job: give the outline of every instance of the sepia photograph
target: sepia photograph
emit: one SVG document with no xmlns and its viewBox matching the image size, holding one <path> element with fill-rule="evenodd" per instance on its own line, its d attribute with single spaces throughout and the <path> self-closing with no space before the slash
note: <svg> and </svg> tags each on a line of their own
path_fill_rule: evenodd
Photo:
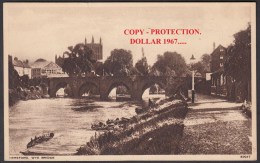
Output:
<svg viewBox="0 0 260 163">
<path fill-rule="evenodd" d="M 58 161 L 147 160 L 257 160 L 256 103 L 256 3 L 251 2 L 207 3 L 197 2 L 173 3 L 90 3 L 3 3 L 4 86 L 4 161 Z"/>
</svg>

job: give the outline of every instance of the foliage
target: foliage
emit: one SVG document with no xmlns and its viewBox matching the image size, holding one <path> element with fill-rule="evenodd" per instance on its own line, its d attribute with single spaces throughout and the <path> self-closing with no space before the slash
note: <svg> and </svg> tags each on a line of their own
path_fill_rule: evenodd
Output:
<svg viewBox="0 0 260 163">
<path fill-rule="evenodd" d="M 8 71 L 9 69 L 9 89 L 14 89 L 22 85 L 20 77 L 17 71 L 15 70 L 13 64 L 12 66 L 12 62 L 9 61 L 8 66 L 9 66 Z"/>
<path fill-rule="evenodd" d="M 70 51 L 65 51 L 64 54 L 68 56 L 68 57 L 64 59 L 64 64 L 63 62 L 62 68 L 64 72 L 68 73 L 69 76 L 79 76 L 83 74 L 87 74 L 87 73 L 92 71 L 93 69 L 93 63 L 95 63 L 94 54 L 94 52 L 84 44 L 76 44 L 73 48 L 73 46 L 68 47 L 68 50 Z"/>
<path fill-rule="evenodd" d="M 105 76 L 104 68 L 104 64 L 101 62 L 97 62 L 92 66 L 94 66 L 95 72 L 97 75 L 102 76 L 103 76 L 103 73 Z"/>
<path fill-rule="evenodd" d="M 206 75 L 204 74 L 210 71 L 210 62 L 211 58 L 210 55 L 206 54 L 203 54 L 200 61 L 197 62 L 191 65 L 191 70 L 196 70 L 196 72 L 198 72 L 204 76 Z"/>
<path fill-rule="evenodd" d="M 203 54 L 201 58 L 201 61 L 204 66 L 205 66 L 205 69 L 208 73 L 210 70 L 210 66 L 211 56 L 208 54 Z"/>
<path fill-rule="evenodd" d="M 13 106 L 20 98 L 19 93 L 18 94 L 17 90 L 9 89 L 9 106 Z"/>
<path fill-rule="evenodd" d="M 227 49 L 228 57 L 224 65 L 224 68 L 225 74 L 229 75 L 235 79 L 237 81 L 247 81 L 247 82 L 251 80 L 251 25 L 249 24 L 246 30 L 241 31 L 235 34 L 234 35 L 235 41 L 234 39 L 234 44 L 230 45 Z"/>
<path fill-rule="evenodd" d="M 126 50 L 122 49 L 113 49 L 115 50 L 111 51 L 111 54 L 104 63 L 104 67 L 106 72 L 115 76 L 125 76 L 130 75 L 130 70 L 132 69 L 133 65 L 133 57 L 131 51 Z"/>
<path fill-rule="evenodd" d="M 185 76 L 187 72 L 187 66 L 184 58 L 179 53 L 175 52 L 166 52 L 162 55 L 158 55 L 157 57 L 157 61 L 154 63 L 153 68 L 154 68 L 160 72 L 164 75 L 166 75 L 167 69 L 174 70 L 174 71 L 176 74 L 176 76 Z"/>
<path fill-rule="evenodd" d="M 135 65 L 135 67 L 141 74 L 142 75 L 147 76 L 149 72 L 149 69 L 146 57 L 143 57 L 140 61 L 139 59 Z"/>
<path fill-rule="evenodd" d="M 19 78 L 21 78 L 21 82 L 23 86 L 28 88 L 29 86 L 29 76 L 28 75 L 24 75 Z"/>
<path fill-rule="evenodd" d="M 140 71 L 138 71 L 136 67 L 132 67 L 129 69 L 130 73 L 130 77 L 132 75 L 136 75 L 141 76 L 142 75 Z"/>
</svg>

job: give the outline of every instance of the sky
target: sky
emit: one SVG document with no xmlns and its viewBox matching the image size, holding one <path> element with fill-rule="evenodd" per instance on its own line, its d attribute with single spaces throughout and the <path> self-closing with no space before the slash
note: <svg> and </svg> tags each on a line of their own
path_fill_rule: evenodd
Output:
<svg viewBox="0 0 260 163">
<path fill-rule="evenodd" d="M 103 44 L 103 56 L 104 60 L 108 57 L 113 49 L 125 49 L 132 51 L 134 63 L 142 57 L 142 48 L 144 49 L 144 53 L 148 60 L 148 64 L 152 65 L 156 60 L 158 54 L 162 54 L 167 51 L 176 52 L 180 53 L 188 64 L 192 53 L 198 60 L 205 53 L 210 54 L 213 50 L 213 41 L 217 46 L 220 44 L 226 47 L 234 41 L 233 34 L 245 29 L 251 20 L 251 3 L 160 3 L 97 3 L 4 3 L 4 55 L 9 54 L 22 60 L 28 59 L 32 62 L 39 58 L 43 58 L 51 61 L 55 61 L 55 54 L 62 56 L 63 52 L 67 50 L 67 47 L 75 45 L 78 43 L 84 43 L 85 36 L 90 43 L 92 35 L 97 43 L 101 36 Z M 202 35 L 153 35 L 149 34 L 139 35 L 125 35 L 123 30 L 130 29 L 143 29 L 147 32 L 149 28 L 154 29 L 199 29 Z M 188 44 L 130 44 L 130 38 L 150 39 L 172 39 L 176 38 L 180 41 L 186 42 Z"/>
</svg>

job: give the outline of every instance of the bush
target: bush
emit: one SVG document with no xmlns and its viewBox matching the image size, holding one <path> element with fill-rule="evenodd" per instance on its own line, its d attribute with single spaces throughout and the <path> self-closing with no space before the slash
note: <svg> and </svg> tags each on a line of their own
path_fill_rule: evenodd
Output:
<svg viewBox="0 0 260 163">
<path fill-rule="evenodd" d="M 18 92 L 16 90 L 10 89 L 9 90 L 9 106 L 13 106 L 20 98 Z"/>
</svg>

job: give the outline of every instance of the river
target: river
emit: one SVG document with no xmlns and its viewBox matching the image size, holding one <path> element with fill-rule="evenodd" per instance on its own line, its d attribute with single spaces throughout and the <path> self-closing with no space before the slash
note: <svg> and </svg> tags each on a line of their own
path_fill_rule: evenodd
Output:
<svg viewBox="0 0 260 163">
<path fill-rule="evenodd" d="M 131 117 L 136 114 L 135 112 L 135 108 L 142 105 L 144 102 L 136 102 L 124 101 L 120 102 L 112 101 L 100 101 L 88 99 L 52 98 L 54 99 L 41 99 L 24 101 L 20 101 L 9 109 L 9 149 L 10 155 L 21 155 L 20 151 L 26 151 L 26 146 L 30 139 L 40 135 L 52 132 L 56 135 L 51 140 L 37 145 L 31 149 L 31 151 L 49 154 L 62 155 L 69 155 L 75 153 L 77 148 L 84 144 L 89 140 L 91 136 L 95 135 L 95 131 L 91 130 L 91 124 L 100 121 L 104 122 L 108 119 L 113 119 L 123 117 Z"/>
</svg>

